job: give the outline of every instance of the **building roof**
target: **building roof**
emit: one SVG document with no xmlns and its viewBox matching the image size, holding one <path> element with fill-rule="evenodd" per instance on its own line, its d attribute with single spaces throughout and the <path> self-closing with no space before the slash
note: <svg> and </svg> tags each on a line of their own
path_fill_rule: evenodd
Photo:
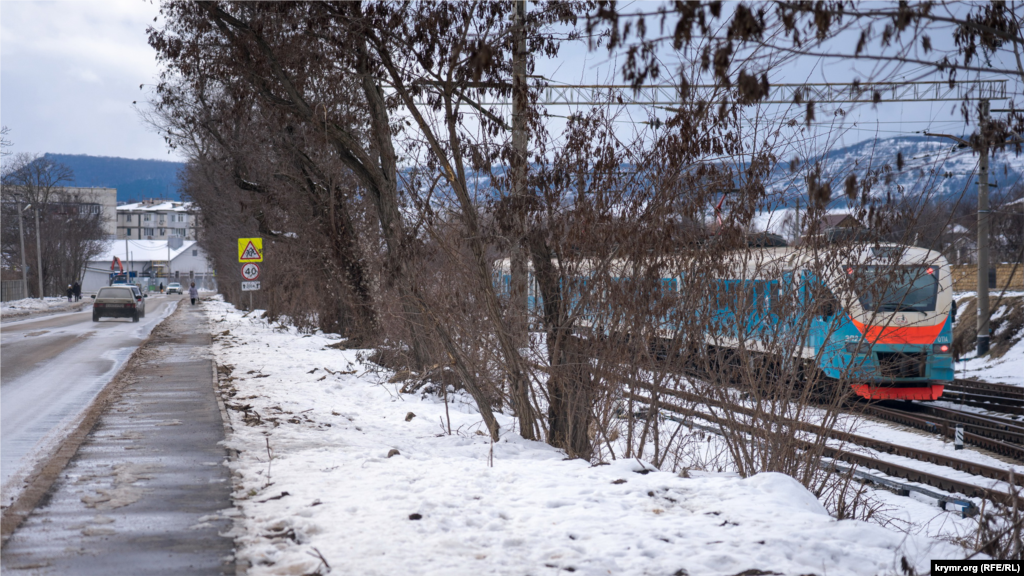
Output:
<svg viewBox="0 0 1024 576">
<path fill-rule="evenodd" d="M 193 212 L 197 210 L 193 203 L 187 202 L 165 201 L 163 202 L 142 202 L 127 204 L 117 206 L 117 211 L 136 212 L 169 212 Z"/>
<path fill-rule="evenodd" d="M 172 260 L 194 248 L 198 248 L 196 241 L 184 241 L 180 248 L 168 250 L 168 242 L 155 240 L 123 240 L 108 240 L 105 251 L 91 261 L 96 262 L 111 262 L 115 255 L 125 263 L 131 261 L 135 262 L 164 261 L 168 260 L 168 253 Z"/>
<path fill-rule="evenodd" d="M 849 214 L 835 213 L 837 214 L 827 214 L 821 217 L 822 227 L 826 229 L 838 227 L 861 227 L 861 223 L 859 221 Z"/>
</svg>

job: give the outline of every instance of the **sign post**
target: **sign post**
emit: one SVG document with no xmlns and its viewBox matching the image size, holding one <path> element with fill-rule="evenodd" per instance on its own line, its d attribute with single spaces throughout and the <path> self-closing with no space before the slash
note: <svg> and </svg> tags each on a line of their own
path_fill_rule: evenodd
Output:
<svg viewBox="0 0 1024 576">
<path fill-rule="evenodd" d="M 252 292 L 260 290 L 261 282 L 257 280 L 260 276 L 261 270 L 258 263 L 263 262 L 263 251 L 262 238 L 238 238 L 238 261 L 242 264 L 241 273 L 243 280 L 241 283 L 241 290 L 250 292 L 249 312 L 253 311 L 253 297 Z"/>
</svg>

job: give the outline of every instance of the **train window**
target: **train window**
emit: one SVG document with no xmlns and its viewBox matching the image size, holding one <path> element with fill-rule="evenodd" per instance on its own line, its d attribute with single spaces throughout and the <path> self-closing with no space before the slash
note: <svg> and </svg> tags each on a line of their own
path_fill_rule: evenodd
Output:
<svg viewBox="0 0 1024 576">
<path fill-rule="evenodd" d="M 848 266 L 844 269 L 863 308 L 870 311 L 885 312 L 905 311 L 926 312 L 935 311 L 938 288 L 939 267 L 927 265 L 865 266 Z"/>
<path fill-rule="evenodd" d="M 779 282 L 770 282 L 768 285 L 768 302 L 769 310 L 775 312 L 779 309 L 781 301 L 781 288 Z"/>
</svg>

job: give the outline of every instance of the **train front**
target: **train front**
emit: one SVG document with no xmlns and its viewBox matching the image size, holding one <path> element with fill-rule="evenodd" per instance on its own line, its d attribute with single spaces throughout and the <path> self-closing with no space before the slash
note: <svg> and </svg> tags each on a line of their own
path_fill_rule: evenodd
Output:
<svg viewBox="0 0 1024 576">
<path fill-rule="evenodd" d="M 862 397 L 873 399 L 934 400 L 941 396 L 945 384 L 953 380 L 954 373 L 952 347 L 952 278 L 949 264 L 939 253 L 920 248 L 897 246 L 880 247 L 876 246 L 864 250 L 859 258 L 853 258 L 831 274 L 830 289 L 842 306 L 842 313 L 829 324 L 828 344 L 821 358 L 825 372 L 831 377 L 851 381 L 855 392 Z"/>
</svg>

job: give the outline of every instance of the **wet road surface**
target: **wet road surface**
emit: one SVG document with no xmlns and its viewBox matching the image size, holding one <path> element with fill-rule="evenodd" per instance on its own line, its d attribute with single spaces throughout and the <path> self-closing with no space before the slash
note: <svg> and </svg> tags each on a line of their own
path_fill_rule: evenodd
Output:
<svg viewBox="0 0 1024 576">
<path fill-rule="evenodd" d="M 83 312 L 67 313 L 6 322 L 0 325 L 0 459 L 0 492 L 6 505 L 20 491 L 25 475 L 50 453 L 98 394 L 110 381 L 128 358 L 159 322 L 175 309 L 179 297 L 147 297 L 146 317 L 135 323 L 128 319 L 105 318 L 93 323 L 90 308 Z"/>
<path fill-rule="evenodd" d="M 3 574 L 91 576 L 138 575 L 235 574 L 232 538 L 219 535 L 231 529 L 235 512 L 230 499 L 230 474 L 224 464 L 228 451 L 217 443 L 224 439 L 223 423 L 214 390 L 213 363 L 209 348 L 211 339 L 203 323 L 203 312 L 186 303 L 153 333 L 152 338 L 128 368 L 128 383 L 105 411 L 44 500 L 7 541 L 0 556 Z"/>
</svg>

